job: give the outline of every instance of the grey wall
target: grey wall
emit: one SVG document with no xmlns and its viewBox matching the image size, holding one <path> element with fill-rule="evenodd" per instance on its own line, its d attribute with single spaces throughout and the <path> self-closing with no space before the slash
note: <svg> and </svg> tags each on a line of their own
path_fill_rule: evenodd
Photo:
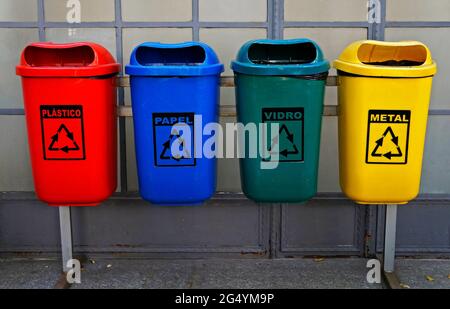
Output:
<svg viewBox="0 0 450 309">
<path fill-rule="evenodd" d="M 240 45 L 247 40 L 260 37 L 279 38 L 310 37 L 319 43 L 330 60 L 335 59 L 348 43 L 364 38 L 393 40 L 418 39 L 429 45 L 439 66 L 439 72 L 435 79 L 427 134 L 420 199 L 400 208 L 398 216 L 398 253 L 404 255 L 431 254 L 450 255 L 450 167 L 449 160 L 450 144 L 448 140 L 450 109 L 449 58 L 450 40 L 442 39 L 450 35 L 450 0 L 381 0 L 383 20 L 377 25 L 367 23 L 367 0 L 164 0 L 82 0 L 82 24 L 74 25 L 65 24 L 66 9 L 63 0 L 3 0 L 0 4 L 0 41 L 2 46 L 0 56 L 0 157 L 0 232 L 0 253 L 29 252 L 55 253 L 59 248 L 59 236 L 57 210 L 42 204 L 34 198 L 22 105 L 20 82 L 13 72 L 20 52 L 27 43 L 40 40 L 65 41 L 94 40 L 104 45 L 124 64 L 132 47 L 142 41 L 156 41 L 171 42 L 189 40 L 201 40 L 213 46 L 227 67 Z M 383 207 L 358 206 L 342 197 L 338 183 L 337 116 L 328 116 L 323 118 L 323 126 L 319 178 L 319 197 L 304 205 L 256 205 L 240 195 L 238 160 L 219 160 L 218 191 L 225 192 L 200 208 L 165 208 L 153 207 L 138 199 L 135 192 L 137 188 L 132 119 L 120 118 L 119 163 L 120 184 L 116 196 L 98 208 L 73 209 L 74 241 L 78 252 L 159 256 L 181 256 L 286 257 L 310 255 L 370 255 L 381 249 L 383 233 Z M 234 106 L 234 88 L 221 88 L 221 105 Z M 337 105 L 336 87 L 327 87 L 326 105 Z M 130 105 L 129 89 L 120 89 L 119 104 Z M 235 121 L 234 117 L 222 117 L 221 122 Z M 71 27 L 77 30 L 69 35 Z M 232 74 L 228 68 L 224 75 Z"/>
</svg>

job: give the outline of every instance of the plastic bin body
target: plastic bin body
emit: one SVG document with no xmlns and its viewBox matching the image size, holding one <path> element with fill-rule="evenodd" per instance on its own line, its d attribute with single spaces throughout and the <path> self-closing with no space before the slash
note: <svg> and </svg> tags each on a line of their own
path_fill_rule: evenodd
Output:
<svg viewBox="0 0 450 309">
<path fill-rule="evenodd" d="M 216 158 L 195 155 L 195 146 L 201 153 L 204 144 L 211 136 L 202 134 L 205 124 L 216 123 L 218 119 L 220 73 L 224 70 L 211 48 L 201 43 L 187 42 L 178 44 L 145 43 L 138 46 L 133 52 L 127 71 L 131 76 L 131 89 L 136 155 L 140 194 L 146 200 L 157 205 L 197 205 L 208 199 L 214 194 L 216 186 Z M 172 125 L 183 122 L 190 128 L 192 143 L 186 149 L 190 155 L 185 155 L 179 160 L 175 159 L 171 149 L 176 136 L 172 136 Z M 147 53 L 151 59 L 146 64 L 144 60 Z M 161 58 L 156 60 L 155 52 Z"/>
<path fill-rule="evenodd" d="M 349 198 L 361 204 L 405 204 L 416 197 L 419 191 L 429 103 L 432 85 L 432 76 L 436 71 L 436 67 L 427 48 L 419 42 L 402 42 L 396 43 L 368 41 L 351 44 L 334 66 L 340 69 L 338 78 L 339 118 L 339 126 L 340 185 L 343 191 Z M 353 58 L 356 68 L 351 67 L 351 59 L 346 54 L 358 56 Z"/>
<path fill-rule="evenodd" d="M 279 159 L 278 166 L 274 169 L 262 169 L 261 164 L 264 159 L 259 152 L 256 158 L 246 157 L 240 159 L 240 166 L 242 189 L 246 196 L 257 202 L 302 202 L 306 201 L 315 195 L 317 190 L 317 179 L 323 106 L 326 78 L 329 66 L 327 61 L 323 60 L 322 51 L 313 41 L 303 39 L 281 41 L 263 40 L 252 41 L 243 46 L 238 54 L 238 58 L 232 65 L 235 75 L 237 111 L 238 121 L 244 125 L 255 123 L 255 125 L 277 123 L 280 128 L 278 137 L 279 147 Z M 261 54 L 270 61 L 274 59 L 277 64 L 255 63 Z M 258 143 L 273 143 L 275 137 L 269 133 Z M 300 64 L 283 63 L 284 58 L 291 59 L 297 55 Z M 297 113 L 302 116 L 288 121 L 278 118 Z M 301 53 L 305 48 L 314 54 L 310 59 Z M 249 139 L 245 138 L 245 149 L 249 149 Z M 252 51 L 253 46 L 264 51 Z M 272 118 L 274 114 L 281 113 L 279 117 Z M 291 135 L 292 142 L 288 140 Z M 271 130 L 269 125 L 266 130 Z"/>
<path fill-rule="evenodd" d="M 28 139 L 36 194 L 39 199 L 53 206 L 91 206 L 99 204 L 106 199 L 115 191 L 117 179 L 116 96 L 116 75 L 119 69 L 112 56 L 101 46 L 91 43 L 54 44 L 50 43 L 36 43 L 29 46 L 23 51 L 21 63 L 17 68 L 17 73 L 22 76 L 24 103 L 28 134 Z"/>
</svg>

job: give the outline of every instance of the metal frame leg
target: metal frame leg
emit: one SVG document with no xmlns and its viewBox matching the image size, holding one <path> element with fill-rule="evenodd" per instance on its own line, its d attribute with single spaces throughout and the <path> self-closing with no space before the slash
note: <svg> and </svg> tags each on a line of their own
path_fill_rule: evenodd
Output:
<svg viewBox="0 0 450 309">
<path fill-rule="evenodd" d="M 63 267 L 63 272 L 66 273 L 69 269 L 67 266 L 67 262 L 72 259 L 72 237 L 71 214 L 71 207 L 64 207 L 60 206 L 59 209 L 60 228 L 61 240 L 62 261 Z"/>
<path fill-rule="evenodd" d="M 397 207 L 397 204 L 388 204 L 384 206 L 386 210 L 385 215 L 385 228 L 384 243 L 383 266 L 383 273 L 387 286 L 392 289 L 398 289 L 402 288 L 399 280 L 395 272 L 395 263 L 396 241 Z"/>
<path fill-rule="evenodd" d="M 397 205 L 389 204 L 386 207 L 385 225 L 384 246 L 384 271 L 390 273 L 394 272 L 395 268 L 395 260 L 396 238 L 396 233 L 397 211 Z"/>
</svg>

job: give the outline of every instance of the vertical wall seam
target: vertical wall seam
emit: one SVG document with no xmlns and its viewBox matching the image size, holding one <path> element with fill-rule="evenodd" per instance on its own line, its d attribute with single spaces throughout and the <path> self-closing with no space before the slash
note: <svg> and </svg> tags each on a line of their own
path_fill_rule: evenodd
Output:
<svg viewBox="0 0 450 309">
<path fill-rule="evenodd" d="M 271 204 L 270 211 L 270 222 L 269 229 L 270 227 L 269 240 L 269 258 L 277 258 L 281 250 L 280 235 L 282 227 L 281 216 L 281 212 L 282 206 L 279 204 Z M 282 39 L 282 31 L 281 31 L 283 20 L 282 12 L 283 12 L 284 0 L 268 0 L 268 21 L 268 37 L 272 39 Z"/>
<path fill-rule="evenodd" d="M 384 229 L 384 224 L 380 225 L 379 218 L 380 205 L 378 205 L 374 207 L 366 207 L 365 233 L 364 242 L 364 256 L 369 257 L 374 256 L 377 252 L 378 246 L 379 232 L 379 228 L 381 225 Z M 377 40 L 383 41 L 385 39 L 386 17 L 386 12 L 387 0 L 379 0 L 380 8 L 380 23 L 373 23 L 369 22 L 368 27 L 368 39 Z M 369 5 L 371 0 L 368 0 Z M 370 7 L 369 8 L 368 15 L 370 11 Z"/>
<path fill-rule="evenodd" d="M 375 39 L 378 40 L 384 41 L 385 39 L 386 18 L 386 16 L 387 0 L 380 0 L 381 10 L 380 23 L 378 23 L 376 28 L 375 29 L 376 33 L 375 34 Z"/>
<path fill-rule="evenodd" d="M 44 0 L 37 0 L 38 12 L 38 21 L 39 41 L 46 41 L 45 26 L 45 9 Z"/>
<path fill-rule="evenodd" d="M 372 207 L 365 207 L 364 235 L 363 244 L 363 256 L 367 258 L 373 254 L 372 250 L 373 246 L 372 247 L 373 242 L 377 239 L 376 235 L 377 231 L 373 229 L 374 222 L 376 226 L 376 218 L 373 218 Z M 371 0 L 367 0 L 367 40 L 376 40 L 376 29 L 377 25 L 371 21 L 369 14 L 371 13 Z"/>
<path fill-rule="evenodd" d="M 192 0 L 192 33 L 193 41 L 198 41 L 200 40 L 199 33 L 200 29 L 199 20 L 199 0 Z"/>
<path fill-rule="evenodd" d="M 119 149 L 120 171 L 120 188 L 121 192 L 128 192 L 128 186 L 127 159 L 126 146 L 126 120 L 124 117 L 120 117 L 118 121 L 119 121 Z M 123 36 L 122 29 L 123 29 L 121 0 L 115 0 L 115 17 L 114 24 L 115 22 L 116 42 L 116 52 L 117 62 L 123 66 Z M 118 102 L 119 106 L 125 105 L 125 101 L 124 88 L 119 86 L 118 91 Z M 123 76 L 122 71 L 119 75 Z"/>
<path fill-rule="evenodd" d="M 267 38 L 272 39 L 276 38 L 275 37 L 273 24 L 275 19 L 274 16 L 273 11 L 274 13 L 274 1 L 277 1 L 275 0 L 267 0 L 267 17 L 266 21 L 267 25 Z"/>
<path fill-rule="evenodd" d="M 279 25 L 278 26 L 278 38 L 283 40 L 284 36 L 285 20 L 285 16 L 284 12 L 285 8 L 284 0 L 277 0 L 279 1 L 278 12 Z"/>
<path fill-rule="evenodd" d="M 274 38 L 277 39 L 282 39 L 283 37 L 284 21 L 284 0 L 273 0 L 273 24 Z"/>
<path fill-rule="evenodd" d="M 376 39 L 384 41 L 385 39 L 386 20 L 387 8 L 387 0 L 380 0 L 381 8 L 381 22 L 379 26 L 377 28 L 377 32 Z M 375 215 L 376 219 L 375 226 L 375 230 L 374 234 L 376 235 L 375 238 L 374 254 L 378 253 L 377 252 L 378 246 L 377 246 L 379 234 L 378 231 L 380 227 L 384 230 L 386 224 L 386 220 L 381 225 L 379 219 L 380 209 L 381 205 L 378 205 L 376 209 Z M 384 245 L 384 239 L 385 235 L 383 233 L 383 247 Z M 384 210 L 387 208 L 383 206 Z"/>
</svg>

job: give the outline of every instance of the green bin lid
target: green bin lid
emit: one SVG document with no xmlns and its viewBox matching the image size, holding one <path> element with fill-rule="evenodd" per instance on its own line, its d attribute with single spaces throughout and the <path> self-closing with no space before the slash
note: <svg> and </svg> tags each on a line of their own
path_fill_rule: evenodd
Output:
<svg viewBox="0 0 450 309">
<path fill-rule="evenodd" d="M 309 39 L 301 38 L 302 39 L 278 40 L 262 39 L 249 41 L 242 46 L 238 52 L 236 60 L 231 62 L 231 67 L 234 72 L 252 75 L 270 75 L 274 76 L 295 75 L 311 75 L 323 73 L 328 71 L 330 66 L 328 61 L 324 59 L 323 53 L 317 43 Z"/>
</svg>

